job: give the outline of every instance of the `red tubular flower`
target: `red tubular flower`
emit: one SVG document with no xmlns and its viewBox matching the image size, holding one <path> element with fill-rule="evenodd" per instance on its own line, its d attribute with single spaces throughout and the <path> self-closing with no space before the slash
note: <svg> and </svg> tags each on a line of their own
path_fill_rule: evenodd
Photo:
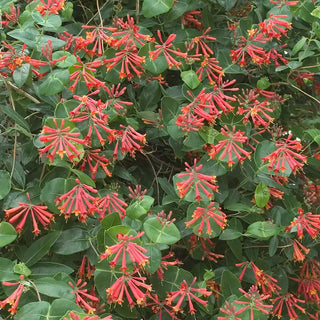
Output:
<svg viewBox="0 0 320 320">
<path fill-rule="evenodd" d="M 176 304 L 172 309 L 175 313 L 180 311 L 181 313 L 181 306 L 186 297 L 187 299 L 190 313 L 193 314 L 197 311 L 196 310 L 193 305 L 192 300 L 194 300 L 202 305 L 206 307 L 208 302 L 204 300 L 199 298 L 198 295 L 206 297 L 209 297 L 212 293 L 213 292 L 207 290 L 204 288 L 194 288 L 192 287 L 196 280 L 196 276 L 191 283 L 189 286 L 185 279 L 180 285 L 180 290 L 175 291 L 167 293 L 167 297 L 166 301 L 168 305 L 172 304 L 174 300 L 178 299 L 177 303 Z"/>
<path fill-rule="evenodd" d="M 79 269 L 77 273 L 80 279 L 84 279 L 86 278 L 90 279 L 94 274 L 95 267 L 93 266 L 91 266 L 90 262 L 87 256 L 84 255 L 82 259 L 82 261 Z"/>
<path fill-rule="evenodd" d="M 222 67 L 217 64 L 219 63 L 214 57 L 210 58 L 205 56 L 203 62 L 202 60 L 200 68 L 195 72 L 198 76 L 199 81 L 202 81 L 203 72 L 204 70 L 208 78 L 209 82 L 210 85 L 214 85 L 224 73 Z"/>
<path fill-rule="evenodd" d="M 161 44 L 156 44 L 155 46 L 156 50 L 152 51 L 149 51 L 149 55 L 150 59 L 155 60 L 156 60 L 161 53 L 163 54 L 168 64 L 170 70 L 174 65 L 178 70 L 181 63 L 182 62 L 178 62 L 174 57 L 173 59 L 172 54 L 174 54 L 180 57 L 186 58 L 187 54 L 180 51 L 175 50 L 171 49 L 173 45 L 173 43 L 172 43 L 176 37 L 176 34 L 170 34 L 166 41 L 164 43 L 162 39 L 160 30 L 158 30 L 157 33 Z"/>
<path fill-rule="evenodd" d="M 98 168 L 101 167 L 104 171 L 107 176 L 111 178 L 112 174 L 109 170 L 107 166 L 111 164 L 111 161 L 103 155 L 100 155 L 101 149 L 95 149 L 93 150 L 89 149 L 91 150 L 86 150 L 83 157 L 80 162 L 76 164 L 79 165 L 79 169 L 85 172 L 85 168 L 87 164 L 88 164 L 92 179 L 95 180 Z"/>
<path fill-rule="evenodd" d="M 196 166 L 197 160 L 198 159 L 194 159 L 194 164 L 192 168 L 188 163 L 185 163 L 186 167 L 186 172 L 177 175 L 178 178 L 182 178 L 187 177 L 185 181 L 176 183 L 177 188 L 179 192 L 179 197 L 182 198 L 192 189 L 194 188 L 196 194 L 195 199 L 199 202 L 203 198 L 200 194 L 200 190 L 208 199 L 211 199 L 213 195 L 211 191 L 217 192 L 219 187 L 212 184 L 216 182 L 216 177 L 203 174 L 199 172 L 203 165 Z"/>
<path fill-rule="evenodd" d="M 320 302 L 320 279 L 308 276 L 303 276 L 300 278 L 290 278 L 293 280 L 297 282 L 298 282 L 298 286 L 297 295 L 299 296 L 303 295 L 306 303 L 312 303 L 319 304 Z"/>
<path fill-rule="evenodd" d="M 53 214 L 46 211 L 47 207 L 42 205 L 32 205 L 29 194 L 27 192 L 27 196 L 29 200 L 29 203 L 23 203 L 19 202 L 19 207 L 17 207 L 5 210 L 5 218 L 8 222 L 12 224 L 16 224 L 15 227 L 18 233 L 21 233 L 25 224 L 27 218 L 31 215 L 33 226 L 33 233 L 37 236 L 40 232 L 37 221 L 37 219 L 46 230 L 54 218 Z"/>
<path fill-rule="evenodd" d="M 304 261 L 305 257 L 305 255 L 309 253 L 310 249 L 308 249 L 304 246 L 297 240 L 295 238 L 292 243 L 294 252 L 293 253 L 293 257 L 294 261 L 298 261 L 299 262 Z"/>
<path fill-rule="evenodd" d="M 199 228 L 198 228 L 197 232 L 200 236 L 203 232 L 204 224 L 206 225 L 206 234 L 211 235 L 213 231 L 212 232 L 212 227 L 213 225 L 217 225 L 222 229 L 224 229 L 226 225 L 227 221 L 227 217 L 226 216 L 221 210 L 217 203 L 212 202 L 206 207 L 208 208 L 197 207 L 194 211 L 192 215 L 192 220 L 186 222 L 186 227 L 189 227 L 194 224 L 199 224 Z M 200 218 L 200 223 L 199 221 Z"/>
<path fill-rule="evenodd" d="M 12 3 L 10 6 L 10 15 L 8 12 L 4 12 L 4 14 L 8 22 L 12 22 L 14 23 L 18 21 L 20 14 L 20 7 L 15 7 Z"/>
<path fill-rule="evenodd" d="M 92 61 L 93 62 L 83 63 L 81 60 L 78 56 L 76 56 L 78 63 L 74 65 L 73 66 L 72 68 L 76 69 L 75 71 L 70 74 L 70 82 L 74 81 L 72 85 L 68 88 L 74 93 L 78 84 L 79 80 L 84 80 L 88 90 L 91 90 L 91 88 L 96 88 L 98 89 L 105 86 L 105 83 L 99 80 L 93 76 L 93 73 L 97 71 L 97 69 L 96 68 L 101 66 L 102 65 L 100 60 Z"/>
<path fill-rule="evenodd" d="M 167 307 L 166 300 L 162 301 L 160 301 L 157 294 L 150 294 L 149 293 L 148 298 L 152 300 L 152 302 L 148 302 L 147 305 L 147 306 L 151 306 L 152 308 L 153 313 L 158 315 L 158 319 L 161 320 L 163 315 L 165 314 L 169 316 L 171 320 L 179 320 L 171 310 Z"/>
<path fill-rule="evenodd" d="M 225 301 L 225 303 L 224 307 L 220 308 L 220 311 L 226 314 L 227 316 L 222 317 L 218 317 L 218 320 L 242 320 L 242 318 L 236 317 L 244 311 L 242 310 L 236 310 L 236 309 L 233 303 L 229 303 L 228 301 Z"/>
<path fill-rule="evenodd" d="M 124 294 L 128 302 L 130 308 L 137 304 L 143 306 L 145 305 L 147 296 L 149 296 L 149 293 L 152 289 L 151 285 L 145 284 L 146 277 L 137 277 L 133 275 L 138 272 L 136 270 L 129 275 L 124 275 L 118 278 L 110 287 L 106 289 L 107 299 L 108 297 L 108 303 L 117 303 L 122 305 L 124 296 Z M 135 301 L 133 300 L 132 296 L 134 297 Z"/>
<path fill-rule="evenodd" d="M 18 304 L 24 289 L 26 282 L 22 279 L 25 279 L 23 275 L 20 276 L 20 280 L 21 281 L 12 283 L 10 282 L 2 282 L 3 287 L 4 286 L 14 286 L 18 285 L 18 286 L 14 292 L 8 297 L 4 300 L 0 302 L 0 309 L 4 308 L 6 304 L 8 304 L 12 307 L 8 309 L 8 313 L 9 311 L 11 315 L 13 315 L 18 312 L 17 311 Z"/>
<path fill-rule="evenodd" d="M 64 214 L 65 219 L 71 218 L 70 217 L 73 212 L 77 216 L 79 216 L 79 221 L 84 222 L 87 220 L 88 216 L 93 215 L 96 210 L 97 197 L 92 196 L 89 192 L 93 193 L 97 193 L 98 191 L 92 187 L 86 184 L 80 183 L 79 178 L 74 181 L 78 184 L 69 191 L 61 196 L 55 199 L 56 204 L 60 206 L 58 208 L 62 214 Z"/>
<path fill-rule="evenodd" d="M 263 101 L 259 101 L 258 99 L 260 95 L 258 91 L 257 93 L 252 89 L 249 91 L 244 89 L 242 95 L 238 96 L 238 101 L 240 105 L 236 114 L 244 115 L 243 119 L 243 123 L 247 123 L 250 117 L 255 127 L 262 126 L 265 128 L 269 126 L 273 122 L 274 118 L 272 118 L 270 114 L 274 111 L 267 99 Z"/>
<path fill-rule="evenodd" d="M 203 24 L 197 19 L 201 18 L 201 14 L 202 15 L 200 10 L 191 10 L 189 11 L 184 13 L 182 17 L 182 24 L 186 26 L 188 28 L 192 28 L 202 30 L 203 28 Z"/>
<path fill-rule="evenodd" d="M 120 149 L 122 154 L 125 154 L 127 151 L 134 159 L 135 155 L 136 150 L 137 151 L 141 151 L 145 145 L 146 141 L 145 135 L 143 135 L 137 132 L 134 128 L 129 125 L 125 126 L 121 125 L 120 126 L 123 130 L 118 130 L 115 136 L 116 142 L 115 148 L 113 154 L 113 160 L 117 159 L 118 155 L 119 146 L 120 144 Z"/>
<path fill-rule="evenodd" d="M 248 292 L 245 291 L 241 288 L 238 289 L 244 294 L 245 301 L 241 300 L 239 301 L 234 301 L 235 304 L 241 305 L 245 305 L 244 307 L 239 310 L 239 311 L 243 312 L 248 309 L 250 309 L 250 320 L 254 320 L 254 311 L 259 311 L 267 315 L 270 314 L 271 310 L 274 306 L 272 305 L 263 304 L 262 302 L 270 297 L 270 295 L 268 295 L 260 294 L 258 289 L 256 285 L 252 285 L 254 286 L 251 286 Z"/>
<path fill-rule="evenodd" d="M 166 270 L 168 269 L 167 266 L 179 265 L 183 263 L 177 259 L 176 259 L 172 261 L 167 261 L 167 259 L 173 258 L 175 254 L 173 253 L 175 252 L 169 252 L 169 253 L 161 258 L 161 263 L 159 267 L 156 272 L 158 277 L 162 282 L 164 279 L 164 269 Z"/>
<path fill-rule="evenodd" d="M 67 317 L 64 317 L 63 320 L 113 320 L 111 315 L 107 316 L 108 317 L 99 318 L 99 317 L 95 315 L 91 316 L 87 316 L 83 317 L 79 315 L 72 311 L 67 314 Z"/>
<path fill-rule="evenodd" d="M 85 45 L 82 49 L 88 54 L 91 56 L 102 56 L 104 51 L 104 45 L 105 43 L 109 45 L 111 45 L 115 40 L 112 36 L 107 34 L 106 31 L 112 32 L 115 29 L 111 27 L 95 26 L 91 26 L 85 25 L 81 27 L 86 30 L 93 29 L 92 31 L 86 31 L 86 38 Z M 86 48 L 90 45 L 90 49 Z"/>
<path fill-rule="evenodd" d="M 97 297 L 87 293 L 88 289 L 83 289 L 87 284 L 87 282 L 83 282 L 81 285 L 82 279 L 79 279 L 75 285 L 74 286 L 72 282 L 68 282 L 68 284 L 75 290 L 71 291 L 71 294 L 75 293 L 76 294 L 76 298 L 75 300 L 78 305 L 82 308 L 85 308 L 89 314 L 94 312 L 97 310 L 91 306 L 90 306 L 86 300 L 87 299 L 92 300 L 90 301 L 96 302 L 100 300 Z"/>
<path fill-rule="evenodd" d="M 40 142 L 48 143 L 46 147 L 38 150 L 41 156 L 46 153 L 51 152 L 47 156 L 52 163 L 56 154 L 58 154 L 62 160 L 65 153 L 70 161 L 74 161 L 75 158 L 80 157 L 81 153 L 76 147 L 77 144 L 84 144 L 84 139 L 79 139 L 80 133 L 76 132 L 71 132 L 71 128 L 69 126 L 65 127 L 65 119 L 59 119 L 53 118 L 53 122 L 56 128 L 52 128 L 47 126 L 43 126 L 42 134 L 39 138 Z M 60 122 L 60 125 L 57 123 Z"/>
<path fill-rule="evenodd" d="M 119 110 L 123 110 L 128 106 L 134 105 L 132 104 L 134 103 L 127 101 L 119 100 L 118 98 L 124 94 L 126 90 L 126 87 L 123 87 L 120 91 L 120 84 L 116 85 L 118 86 L 112 85 L 112 86 L 109 90 L 109 88 L 105 86 L 104 88 L 111 99 L 107 100 L 106 103 L 106 108 L 112 108 L 117 112 L 121 111 Z"/>
<path fill-rule="evenodd" d="M 40 12 L 42 16 L 54 14 L 59 14 L 59 11 L 64 9 L 65 0 L 47 0 L 47 4 L 44 0 L 40 0 L 40 3 L 41 1 L 42 5 L 37 5 L 34 10 L 38 11 Z"/>
<path fill-rule="evenodd" d="M 44 57 L 49 60 L 50 67 L 56 64 L 58 62 L 66 59 L 66 56 L 63 56 L 57 59 L 53 60 L 52 61 L 52 56 L 53 48 L 52 41 L 49 39 L 47 44 L 46 45 L 41 47 L 41 51 Z"/>
<path fill-rule="evenodd" d="M 267 156 L 262 158 L 263 162 L 269 161 L 268 170 L 273 170 L 276 174 L 287 169 L 286 165 L 289 165 L 289 167 L 292 171 L 295 174 L 299 168 L 302 168 L 304 164 L 307 160 L 307 157 L 294 151 L 300 151 L 302 148 L 300 141 L 295 140 L 291 140 L 292 135 L 291 133 L 288 137 L 276 142 L 277 149 L 273 152 Z M 302 163 L 298 161 L 304 162 Z"/>
<path fill-rule="evenodd" d="M 270 3 L 274 4 L 278 4 L 278 8 L 280 8 L 283 6 L 281 5 L 293 6 L 299 3 L 299 1 L 294 1 L 278 0 L 270 0 Z"/>
<path fill-rule="evenodd" d="M 298 303 L 305 303 L 305 301 L 297 298 L 292 294 L 288 292 L 287 293 L 281 296 L 279 296 L 272 300 L 274 307 L 272 314 L 280 319 L 282 317 L 283 313 L 283 305 L 285 304 L 290 320 L 295 320 L 299 318 L 298 315 L 295 310 L 296 309 L 300 310 L 304 315 L 305 313 L 305 308 L 301 307 Z"/>
<path fill-rule="evenodd" d="M 119 241 L 117 244 L 111 246 L 107 246 L 105 253 L 101 254 L 100 259 L 104 260 L 105 259 L 114 254 L 116 254 L 111 262 L 110 260 L 110 267 L 112 268 L 116 267 L 118 261 L 121 256 L 121 270 L 124 274 L 128 274 L 127 259 L 128 255 L 132 263 L 138 265 L 139 268 L 144 268 L 145 264 L 149 262 L 149 257 L 144 254 L 148 251 L 143 247 L 132 241 L 142 236 L 145 232 L 139 232 L 136 236 L 129 235 L 117 234 L 117 237 Z"/>
<path fill-rule="evenodd" d="M 188 114 L 181 114 L 177 117 L 176 121 L 176 125 L 183 128 L 182 129 L 182 130 L 188 132 L 193 131 L 197 131 L 202 129 L 204 125 L 204 119 L 199 118 L 190 113 L 186 113 Z"/>
<path fill-rule="evenodd" d="M 143 67 L 142 65 L 145 61 L 145 56 L 138 56 L 138 50 L 133 45 L 127 46 L 122 50 L 115 53 L 115 57 L 108 59 L 103 59 L 103 62 L 106 66 L 108 72 L 120 63 L 121 65 L 119 76 L 120 79 L 126 78 L 130 81 L 133 77 L 133 73 L 135 73 L 139 79 L 143 72 Z"/>
<path fill-rule="evenodd" d="M 256 285 L 258 285 L 261 289 L 263 294 L 270 295 L 273 293 L 279 294 L 278 293 L 280 289 L 281 291 L 281 287 L 277 285 L 277 280 L 269 275 L 263 272 L 263 270 L 258 268 L 253 262 L 251 262 L 251 266 L 254 273 L 254 275 L 256 279 Z"/>
<path fill-rule="evenodd" d="M 260 43 L 265 44 L 268 40 L 261 32 L 260 34 L 258 29 L 248 30 L 248 37 L 241 36 L 237 50 L 232 50 L 230 55 L 234 63 L 238 62 L 241 67 L 244 67 L 248 62 L 250 60 L 258 65 L 267 64 L 271 62 L 267 59 L 265 50 L 263 48 L 256 45 L 253 43 Z"/>
<path fill-rule="evenodd" d="M 292 221 L 290 225 L 285 228 L 286 232 L 287 232 L 291 231 L 293 227 L 296 227 L 297 231 L 298 239 L 302 239 L 304 235 L 304 231 L 305 231 L 310 235 L 312 239 L 316 238 L 320 231 L 320 215 L 315 215 L 310 212 L 306 212 L 305 214 L 303 209 L 299 208 L 298 211 L 298 217 L 293 221 Z"/>
<path fill-rule="evenodd" d="M 273 38 L 280 39 L 281 36 L 286 35 L 289 29 L 291 29 L 291 23 L 285 20 L 280 19 L 283 18 L 288 18 L 288 16 L 286 15 L 278 15 L 270 14 L 269 19 L 264 20 L 264 21 L 259 23 L 259 26 L 262 32 L 269 38 Z"/>
<path fill-rule="evenodd" d="M 216 39 L 217 38 L 207 35 L 207 33 L 212 29 L 209 27 L 203 32 L 201 36 L 193 37 L 188 47 L 189 50 L 192 50 L 195 46 L 196 50 L 196 54 L 201 54 L 205 56 L 206 57 L 208 57 L 213 54 L 213 50 L 207 45 L 205 41 L 207 40 L 211 41 L 215 41 Z"/>
<path fill-rule="evenodd" d="M 197 235 L 196 234 L 192 234 L 189 240 L 190 244 L 190 246 L 189 250 L 192 254 L 193 252 L 198 253 L 198 249 L 202 251 L 202 255 L 201 259 L 202 261 L 206 259 L 215 262 L 213 263 L 217 263 L 219 258 L 224 258 L 224 255 L 218 254 L 213 252 L 214 248 L 215 248 L 215 244 L 211 239 L 207 238 L 197 237 Z"/>
<path fill-rule="evenodd" d="M 222 82 L 220 78 L 218 82 L 215 85 L 212 92 L 206 93 L 204 88 L 195 98 L 188 90 L 188 94 L 192 99 L 193 101 L 187 105 L 182 107 L 181 111 L 183 115 L 179 116 L 177 120 L 177 125 L 187 123 L 192 124 L 193 128 L 201 127 L 201 122 L 207 121 L 211 124 L 215 122 L 216 119 L 220 117 L 222 113 L 226 114 L 232 111 L 234 107 L 230 105 L 229 101 L 236 101 L 236 98 L 226 95 L 223 91 L 237 91 L 239 88 L 230 88 L 231 85 L 235 83 L 235 79 L 229 82 Z M 195 129 L 189 129 L 195 131 Z"/>
<path fill-rule="evenodd" d="M 242 143 L 248 142 L 248 137 L 245 137 L 243 132 L 239 130 L 236 132 L 235 126 L 233 126 L 232 132 L 226 125 L 225 128 L 221 128 L 221 134 L 227 138 L 223 140 L 220 140 L 217 145 L 211 145 L 208 149 L 208 154 L 213 160 L 218 154 L 219 159 L 223 161 L 227 155 L 228 157 L 228 166 L 231 167 L 236 163 L 233 160 L 235 156 L 241 164 L 245 158 L 250 158 L 251 152 L 248 152 L 242 148 Z"/>
<path fill-rule="evenodd" d="M 99 130 L 99 128 L 103 130 L 107 135 L 109 142 L 113 142 L 115 130 L 108 127 L 108 117 L 103 111 L 107 105 L 99 100 L 97 101 L 88 96 L 96 94 L 100 91 L 98 89 L 87 96 L 83 96 L 81 97 L 74 95 L 74 98 L 79 99 L 81 102 L 76 108 L 69 112 L 71 122 L 78 122 L 88 121 L 88 131 L 85 140 L 89 146 L 91 144 L 91 140 L 92 132 L 94 131 L 101 145 L 105 145 L 106 137 L 103 137 Z"/>
<path fill-rule="evenodd" d="M 118 193 L 112 192 L 98 200 L 97 204 L 98 212 L 100 216 L 100 220 L 104 218 L 106 214 L 110 214 L 114 212 L 118 212 L 120 216 L 123 220 L 126 214 L 125 206 L 126 207 L 129 205 L 122 200 L 118 198 Z"/>
<path fill-rule="evenodd" d="M 276 279 L 265 273 L 264 273 L 262 269 L 260 269 L 252 262 L 244 261 L 246 262 L 239 263 L 235 265 L 238 267 L 243 267 L 243 269 L 239 277 L 239 280 L 242 281 L 242 279 L 249 265 L 251 267 L 255 277 L 256 281 L 255 285 L 256 285 L 261 288 L 263 294 L 272 296 L 272 292 L 277 294 L 281 288 L 277 284 L 278 281 Z"/>
<path fill-rule="evenodd" d="M 29 63 L 32 67 L 32 71 L 36 76 L 40 77 L 44 74 L 40 74 L 37 70 L 42 66 L 46 66 L 48 62 L 39 60 L 33 59 L 29 56 L 25 55 L 24 52 L 27 46 L 26 44 L 23 45 L 21 51 L 17 51 L 13 46 L 2 41 L 2 45 L 10 51 L 6 51 L 4 52 L 0 51 L 0 69 L 4 68 L 8 68 L 11 72 L 9 73 L 13 74 L 14 70 L 18 67 L 18 68 L 22 66 L 24 63 Z"/>
<path fill-rule="evenodd" d="M 112 35 L 115 39 L 112 45 L 115 49 L 119 49 L 121 47 L 129 47 L 133 46 L 134 49 L 138 49 L 136 42 L 142 46 L 151 41 L 152 43 L 155 39 L 147 35 L 143 34 L 139 32 L 140 28 L 134 23 L 134 19 L 127 14 L 127 21 L 125 21 L 121 18 L 116 18 L 114 21 L 114 25 L 115 27 L 112 33 Z"/>
</svg>

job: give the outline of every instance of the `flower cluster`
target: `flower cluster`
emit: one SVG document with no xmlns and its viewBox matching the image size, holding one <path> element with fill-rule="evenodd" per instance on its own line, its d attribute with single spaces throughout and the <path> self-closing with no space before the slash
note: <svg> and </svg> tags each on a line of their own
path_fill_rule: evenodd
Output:
<svg viewBox="0 0 320 320">
<path fill-rule="evenodd" d="M 47 211 L 47 206 L 41 205 L 36 205 L 32 204 L 29 194 L 27 192 L 27 196 L 30 203 L 19 202 L 19 206 L 14 208 L 4 210 L 5 212 L 5 219 L 10 223 L 14 225 L 18 233 L 21 233 L 26 222 L 28 218 L 32 220 L 33 229 L 33 233 L 37 236 L 40 232 L 40 228 L 39 230 L 38 221 L 47 230 L 54 218 L 54 214 Z"/>
<path fill-rule="evenodd" d="M 181 173 L 176 176 L 179 178 L 183 178 L 184 181 L 175 183 L 179 192 L 179 197 L 181 198 L 185 197 L 188 192 L 194 190 L 195 194 L 195 198 L 199 203 L 202 198 L 204 194 L 208 199 L 211 199 L 213 195 L 212 191 L 217 192 L 219 186 L 213 185 L 216 181 L 216 177 L 207 175 L 200 173 L 201 167 L 202 169 L 202 164 L 197 166 L 197 161 L 198 160 L 194 159 L 194 164 L 192 168 L 188 163 L 185 163 L 186 167 L 186 173 Z"/>
</svg>

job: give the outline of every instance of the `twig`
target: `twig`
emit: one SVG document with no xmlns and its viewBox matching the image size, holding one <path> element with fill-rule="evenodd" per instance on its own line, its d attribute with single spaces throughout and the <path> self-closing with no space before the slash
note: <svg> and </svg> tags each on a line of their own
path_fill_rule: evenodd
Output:
<svg viewBox="0 0 320 320">
<path fill-rule="evenodd" d="M 157 202 L 159 205 L 160 201 L 160 197 L 159 184 L 157 176 L 157 172 L 156 172 L 154 167 L 149 157 L 144 153 L 142 153 L 146 158 L 149 163 L 152 170 L 154 174 L 155 178 L 157 193 Z"/>
<path fill-rule="evenodd" d="M 96 0 L 97 11 L 99 16 L 100 22 L 100 26 L 103 27 L 103 19 L 102 18 L 100 9 L 99 4 L 99 0 Z"/>
<path fill-rule="evenodd" d="M 140 5 L 140 0 L 136 0 L 136 24 L 140 23 L 139 22 Z"/>
<path fill-rule="evenodd" d="M 31 95 L 20 88 L 19 88 L 9 81 L 7 81 L 9 80 L 5 81 L 8 85 L 18 93 L 23 96 L 27 98 L 33 102 L 37 104 L 40 104 L 41 102 L 39 100 L 32 96 Z"/>
<path fill-rule="evenodd" d="M 10 176 L 12 178 L 15 168 L 16 157 L 17 141 L 17 132 L 15 129 L 14 140 L 13 153 L 12 166 Z M 10 103 L 14 111 L 15 111 L 15 106 L 11 91 L 8 85 L 7 81 L 4 81 L 4 83 L 8 92 L 9 96 Z"/>
</svg>

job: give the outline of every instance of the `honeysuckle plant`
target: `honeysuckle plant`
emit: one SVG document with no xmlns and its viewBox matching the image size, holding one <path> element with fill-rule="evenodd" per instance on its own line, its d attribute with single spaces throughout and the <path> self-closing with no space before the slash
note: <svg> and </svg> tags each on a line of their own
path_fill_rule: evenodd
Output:
<svg viewBox="0 0 320 320">
<path fill-rule="evenodd" d="M 66 0 L 0 0 L 0 97 L 1 101 L 0 194 L 1 217 L 0 224 L 0 314 L 3 319 L 38 320 L 205 319 L 218 320 L 319 319 L 320 291 L 319 235 L 320 231 L 320 60 L 320 0 L 287 1 L 233 0 L 116 0 L 112 1 Z"/>
</svg>

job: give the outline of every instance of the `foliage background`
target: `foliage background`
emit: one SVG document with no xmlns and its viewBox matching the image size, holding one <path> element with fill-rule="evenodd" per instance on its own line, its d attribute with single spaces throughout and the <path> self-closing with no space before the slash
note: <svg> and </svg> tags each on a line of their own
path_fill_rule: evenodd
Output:
<svg viewBox="0 0 320 320">
<path fill-rule="evenodd" d="M 16 319 L 101 319 L 111 315 L 113 319 L 266 319 L 282 315 L 283 319 L 318 319 L 320 284 L 319 247 L 320 137 L 319 118 L 320 1 L 163 0 L 125 1 L 2 1 L 0 67 L 1 102 L 0 191 L 1 204 L 0 244 L 1 316 Z M 146 250 L 146 260 L 122 254 L 112 269 L 109 262 L 116 256 L 106 254 L 106 248 L 121 243 L 119 234 L 128 236 Z M 122 303 L 109 289 L 122 276 L 125 283 L 135 275 L 142 284 L 138 297 L 126 293 Z M 58 127 L 77 139 L 62 147 L 49 135 L 63 136 Z M 194 223 L 195 214 L 213 203 L 215 215 L 205 220 L 205 213 Z M 198 290 L 195 297 L 185 293 L 183 284 L 191 285 L 196 276 L 193 288 Z M 48 221 L 34 211 L 40 205 L 46 206 Z M 87 104 L 88 97 L 94 99 L 93 106 L 75 110 L 80 102 Z M 253 284 L 261 291 L 255 297 L 249 289 Z M 22 285 L 21 299 L 11 294 Z M 88 156 L 98 148 L 96 161 Z M 162 301 L 157 309 L 153 305 L 154 299 Z M 65 202 L 66 197 L 75 202 L 69 207 Z M 87 283 L 81 289 L 77 279 Z M 83 274 L 83 260 L 87 265 Z"/>
</svg>

